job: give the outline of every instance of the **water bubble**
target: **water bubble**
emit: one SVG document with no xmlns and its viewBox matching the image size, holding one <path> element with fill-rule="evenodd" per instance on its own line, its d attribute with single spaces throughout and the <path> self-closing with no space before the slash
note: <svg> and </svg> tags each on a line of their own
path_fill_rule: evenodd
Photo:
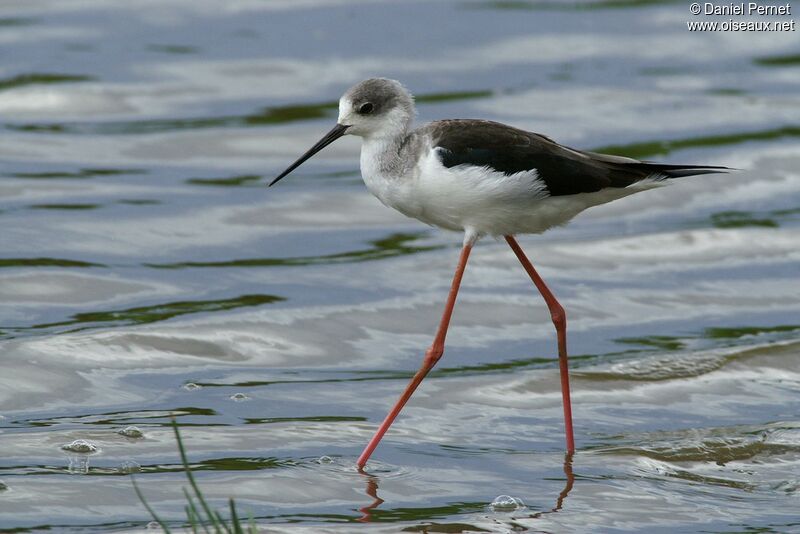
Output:
<svg viewBox="0 0 800 534">
<path fill-rule="evenodd" d="M 236 402 L 241 402 L 246 401 L 251 399 L 245 394 L 243 393 L 236 393 L 232 395 L 231 394 L 230 399 Z"/>
<path fill-rule="evenodd" d="M 198 384 L 192 382 L 188 382 L 182 386 L 184 390 L 191 391 L 197 390 L 202 388 L 202 386 Z"/>
<path fill-rule="evenodd" d="M 96 444 L 86 440 L 81 439 L 77 439 L 72 442 L 68 444 L 64 444 L 61 448 L 66 451 L 77 453 L 89 454 L 97 452 L 99 449 Z"/>
<path fill-rule="evenodd" d="M 134 425 L 130 425 L 117 431 L 118 434 L 128 437 L 133 438 L 143 438 L 144 434 L 142 430 L 138 427 Z"/>
<path fill-rule="evenodd" d="M 117 433 L 126 437 L 133 438 L 143 438 L 144 436 L 143 432 L 137 427 L 131 425 L 117 431 Z"/>
<path fill-rule="evenodd" d="M 507 495 L 500 495 L 494 499 L 490 505 L 491 510 L 495 512 L 507 512 L 520 510 L 526 506 L 521 499 Z"/>
<path fill-rule="evenodd" d="M 320 457 L 315 461 L 319 464 L 330 464 L 334 463 L 334 459 L 326 455 L 324 455 Z"/>
<path fill-rule="evenodd" d="M 126 460 L 121 463 L 117 468 L 118 472 L 126 474 L 137 473 L 141 471 L 141 465 L 134 461 L 130 460 Z"/>
</svg>

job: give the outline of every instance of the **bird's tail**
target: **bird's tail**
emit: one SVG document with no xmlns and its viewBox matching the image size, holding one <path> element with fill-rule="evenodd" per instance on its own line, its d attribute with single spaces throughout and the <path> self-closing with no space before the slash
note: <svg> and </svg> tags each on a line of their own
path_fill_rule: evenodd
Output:
<svg viewBox="0 0 800 534">
<path fill-rule="evenodd" d="M 644 174 L 655 176 L 662 176 L 668 179 L 697 175 L 717 173 L 725 173 L 737 170 L 732 168 L 721 166 L 691 165 L 667 164 L 644 162 L 637 162 L 635 163 L 627 163 L 626 166 L 633 167 Z"/>
<path fill-rule="evenodd" d="M 659 180 L 714 173 L 725 173 L 738 170 L 733 168 L 721 166 L 668 164 L 644 161 L 622 156 L 588 152 L 582 152 L 593 160 L 608 166 L 614 171 L 610 173 L 613 187 L 625 187 L 645 179 L 652 179 Z"/>
</svg>

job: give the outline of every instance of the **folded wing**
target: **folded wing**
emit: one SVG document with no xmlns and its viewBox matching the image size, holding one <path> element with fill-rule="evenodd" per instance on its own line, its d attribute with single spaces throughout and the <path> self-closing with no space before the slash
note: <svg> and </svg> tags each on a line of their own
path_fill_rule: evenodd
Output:
<svg viewBox="0 0 800 534">
<path fill-rule="evenodd" d="M 434 122 L 426 126 L 437 150 L 441 163 L 446 167 L 466 166 L 485 167 L 509 175 L 525 171 L 536 170 L 538 178 L 544 182 L 551 196 L 569 195 L 595 192 L 607 188 L 617 188 L 626 187 L 648 178 L 664 179 L 711 173 L 727 172 L 732 169 L 717 166 L 673 165 L 639 161 L 629 158 L 577 150 L 559 144 L 545 136 L 491 121 L 475 120 L 446 120 Z"/>
</svg>

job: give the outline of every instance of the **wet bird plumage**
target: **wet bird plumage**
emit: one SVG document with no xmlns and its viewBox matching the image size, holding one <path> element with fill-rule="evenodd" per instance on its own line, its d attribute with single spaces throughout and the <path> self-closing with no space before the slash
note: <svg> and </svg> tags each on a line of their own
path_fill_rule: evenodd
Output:
<svg viewBox="0 0 800 534">
<path fill-rule="evenodd" d="M 338 124 L 316 144 L 269 184 L 274 184 L 320 150 L 346 133 L 363 138 L 360 162 L 362 177 L 367 187 L 380 201 L 410 217 L 435 226 L 464 232 L 464 244 L 440 325 L 433 343 L 426 353 L 422 365 L 358 459 L 358 466 L 363 467 L 380 440 L 417 387 L 442 355 L 447 330 L 462 276 L 472 247 L 476 240 L 486 234 L 504 237 L 545 300 L 557 332 L 567 451 L 571 454 L 574 450 L 566 345 L 566 316 L 564 310 L 542 280 L 513 236 L 520 233 L 541 233 L 554 226 L 564 224 L 585 209 L 661 185 L 671 178 L 728 171 L 726 167 L 664 164 L 578 150 L 560 144 L 545 136 L 491 121 L 462 119 L 436 121 L 412 130 L 411 125 L 415 112 L 413 97 L 398 81 L 375 77 L 356 84 L 340 98 Z"/>
</svg>

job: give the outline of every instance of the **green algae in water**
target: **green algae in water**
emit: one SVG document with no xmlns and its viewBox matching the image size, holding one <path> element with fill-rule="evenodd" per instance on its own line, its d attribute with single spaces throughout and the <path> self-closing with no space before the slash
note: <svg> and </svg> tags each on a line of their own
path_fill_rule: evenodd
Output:
<svg viewBox="0 0 800 534">
<path fill-rule="evenodd" d="M 52 326 L 91 323 L 103 323 L 144 324 L 153 323 L 188 314 L 229 310 L 244 307 L 258 306 L 283 301 L 284 298 L 273 295 L 243 295 L 230 299 L 214 300 L 182 301 L 159 304 L 113 311 L 79 313 L 74 315 L 72 320 L 43 326 Z"/>
<path fill-rule="evenodd" d="M 684 342 L 679 338 L 671 336 L 655 335 L 651 336 L 631 337 L 615 339 L 615 341 L 619 343 L 637 345 L 664 350 L 676 351 L 685 348 Z"/>
<path fill-rule="evenodd" d="M 51 204 L 37 204 L 29 206 L 31 209 L 48 210 L 65 210 L 69 211 L 80 210 L 92 210 L 100 208 L 101 204 L 79 203 L 69 204 L 65 203 L 61 204 L 57 203 Z"/>
<path fill-rule="evenodd" d="M 15 173 L 11 175 L 16 178 L 31 179 L 83 179 L 104 176 L 111 176 L 135 174 L 145 174 L 147 171 L 143 169 L 124 169 L 102 168 L 86 168 L 75 172 L 65 171 L 28 172 Z"/>
<path fill-rule="evenodd" d="M 77 268 L 106 267 L 106 265 L 83 261 L 66 259 L 41 257 L 39 258 L 0 258 L 0 268 L 36 267 L 54 267 Z"/>
<path fill-rule="evenodd" d="M 788 55 L 780 55 L 768 56 L 757 58 L 754 61 L 757 65 L 771 67 L 800 66 L 800 54 L 790 54 Z"/>
<path fill-rule="evenodd" d="M 84 75 L 59 74 L 53 73 L 29 73 L 17 75 L 12 77 L 0 79 L 0 91 L 13 88 L 32 85 L 72 83 L 91 81 L 95 78 Z"/>
<path fill-rule="evenodd" d="M 778 326 L 754 327 L 743 326 L 739 327 L 717 327 L 709 328 L 704 331 L 704 337 L 714 339 L 737 339 L 746 336 L 753 336 L 765 334 L 784 333 L 792 332 L 800 330 L 800 325 L 776 325 Z"/>
<path fill-rule="evenodd" d="M 186 183 L 194 185 L 211 186 L 241 186 L 257 182 L 264 177 L 260 175 L 239 175 L 225 178 L 191 178 L 186 180 Z"/>
<path fill-rule="evenodd" d="M 189 314 L 218 312 L 245 307 L 252 307 L 284 301 L 283 297 L 271 295 L 250 294 L 228 299 L 214 300 L 180 301 L 117 310 L 93 312 L 85 312 L 74 314 L 67 320 L 24 327 L 12 328 L 6 327 L 6 337 L 10 337 L 9 332 L 19 333 L 55 329 L 61 327 L 78 327 L 67 331 L 72 332 L 79 331 L 94 327 L 121 326 L 148 324 L 167 320 L 176 317 Z"/>
<path fill-rule="evenodd" d="M 774 228 L 778 228 L 778 223 L 772 219 L 768 218 L 760 218 L 753 216 L 751 212 L 737 211 L 726 211 L 713 214 L 711 217 L 711 221 L 714 227 L 719 228 L 763 227 Z"/>
<path fill-rule="evenodd" d="M 612 145 L 604 146 L 592 149 L 596 152 L 617 155 L 621 155 L 640 159 L 649 157 L 670 155 L 674 151 L 691 148 L 726 146 L 752 141 L 771 141 L 787 137 L 800 137 L 800 126 L 786 126 L 778 128 L 732 134 L 703 136 L 673 140 L 653 141 L 620 145 Z"/>
<path fill-rule="evenodd" d="M 157 44 L 147 45 L 146 49 L 150 51 L 171 54 L 192 54 L 197 53 L 201 50 L 197 47 L 184 45 L 171 45 L 167 44 L 163 45 Z"/>
<path fill-rule="evenodd" d="M 397 233 L 383 239 L 371 241 L 372 248 L 321 256 L 285 258 L 261 258 L 239 259 L 215 262 L 184 262 L 164 264 L 148 264 L 148 267 L 166 269 L 202 268 L 243 267 L 251 268 L 256 267 L 295 266 L 359 262 L 370 261 L 441 249 L 443 246 L 412 246 L 408 244 L 428 234 L 420 233 L 413 234 Z"/>
</svg>

